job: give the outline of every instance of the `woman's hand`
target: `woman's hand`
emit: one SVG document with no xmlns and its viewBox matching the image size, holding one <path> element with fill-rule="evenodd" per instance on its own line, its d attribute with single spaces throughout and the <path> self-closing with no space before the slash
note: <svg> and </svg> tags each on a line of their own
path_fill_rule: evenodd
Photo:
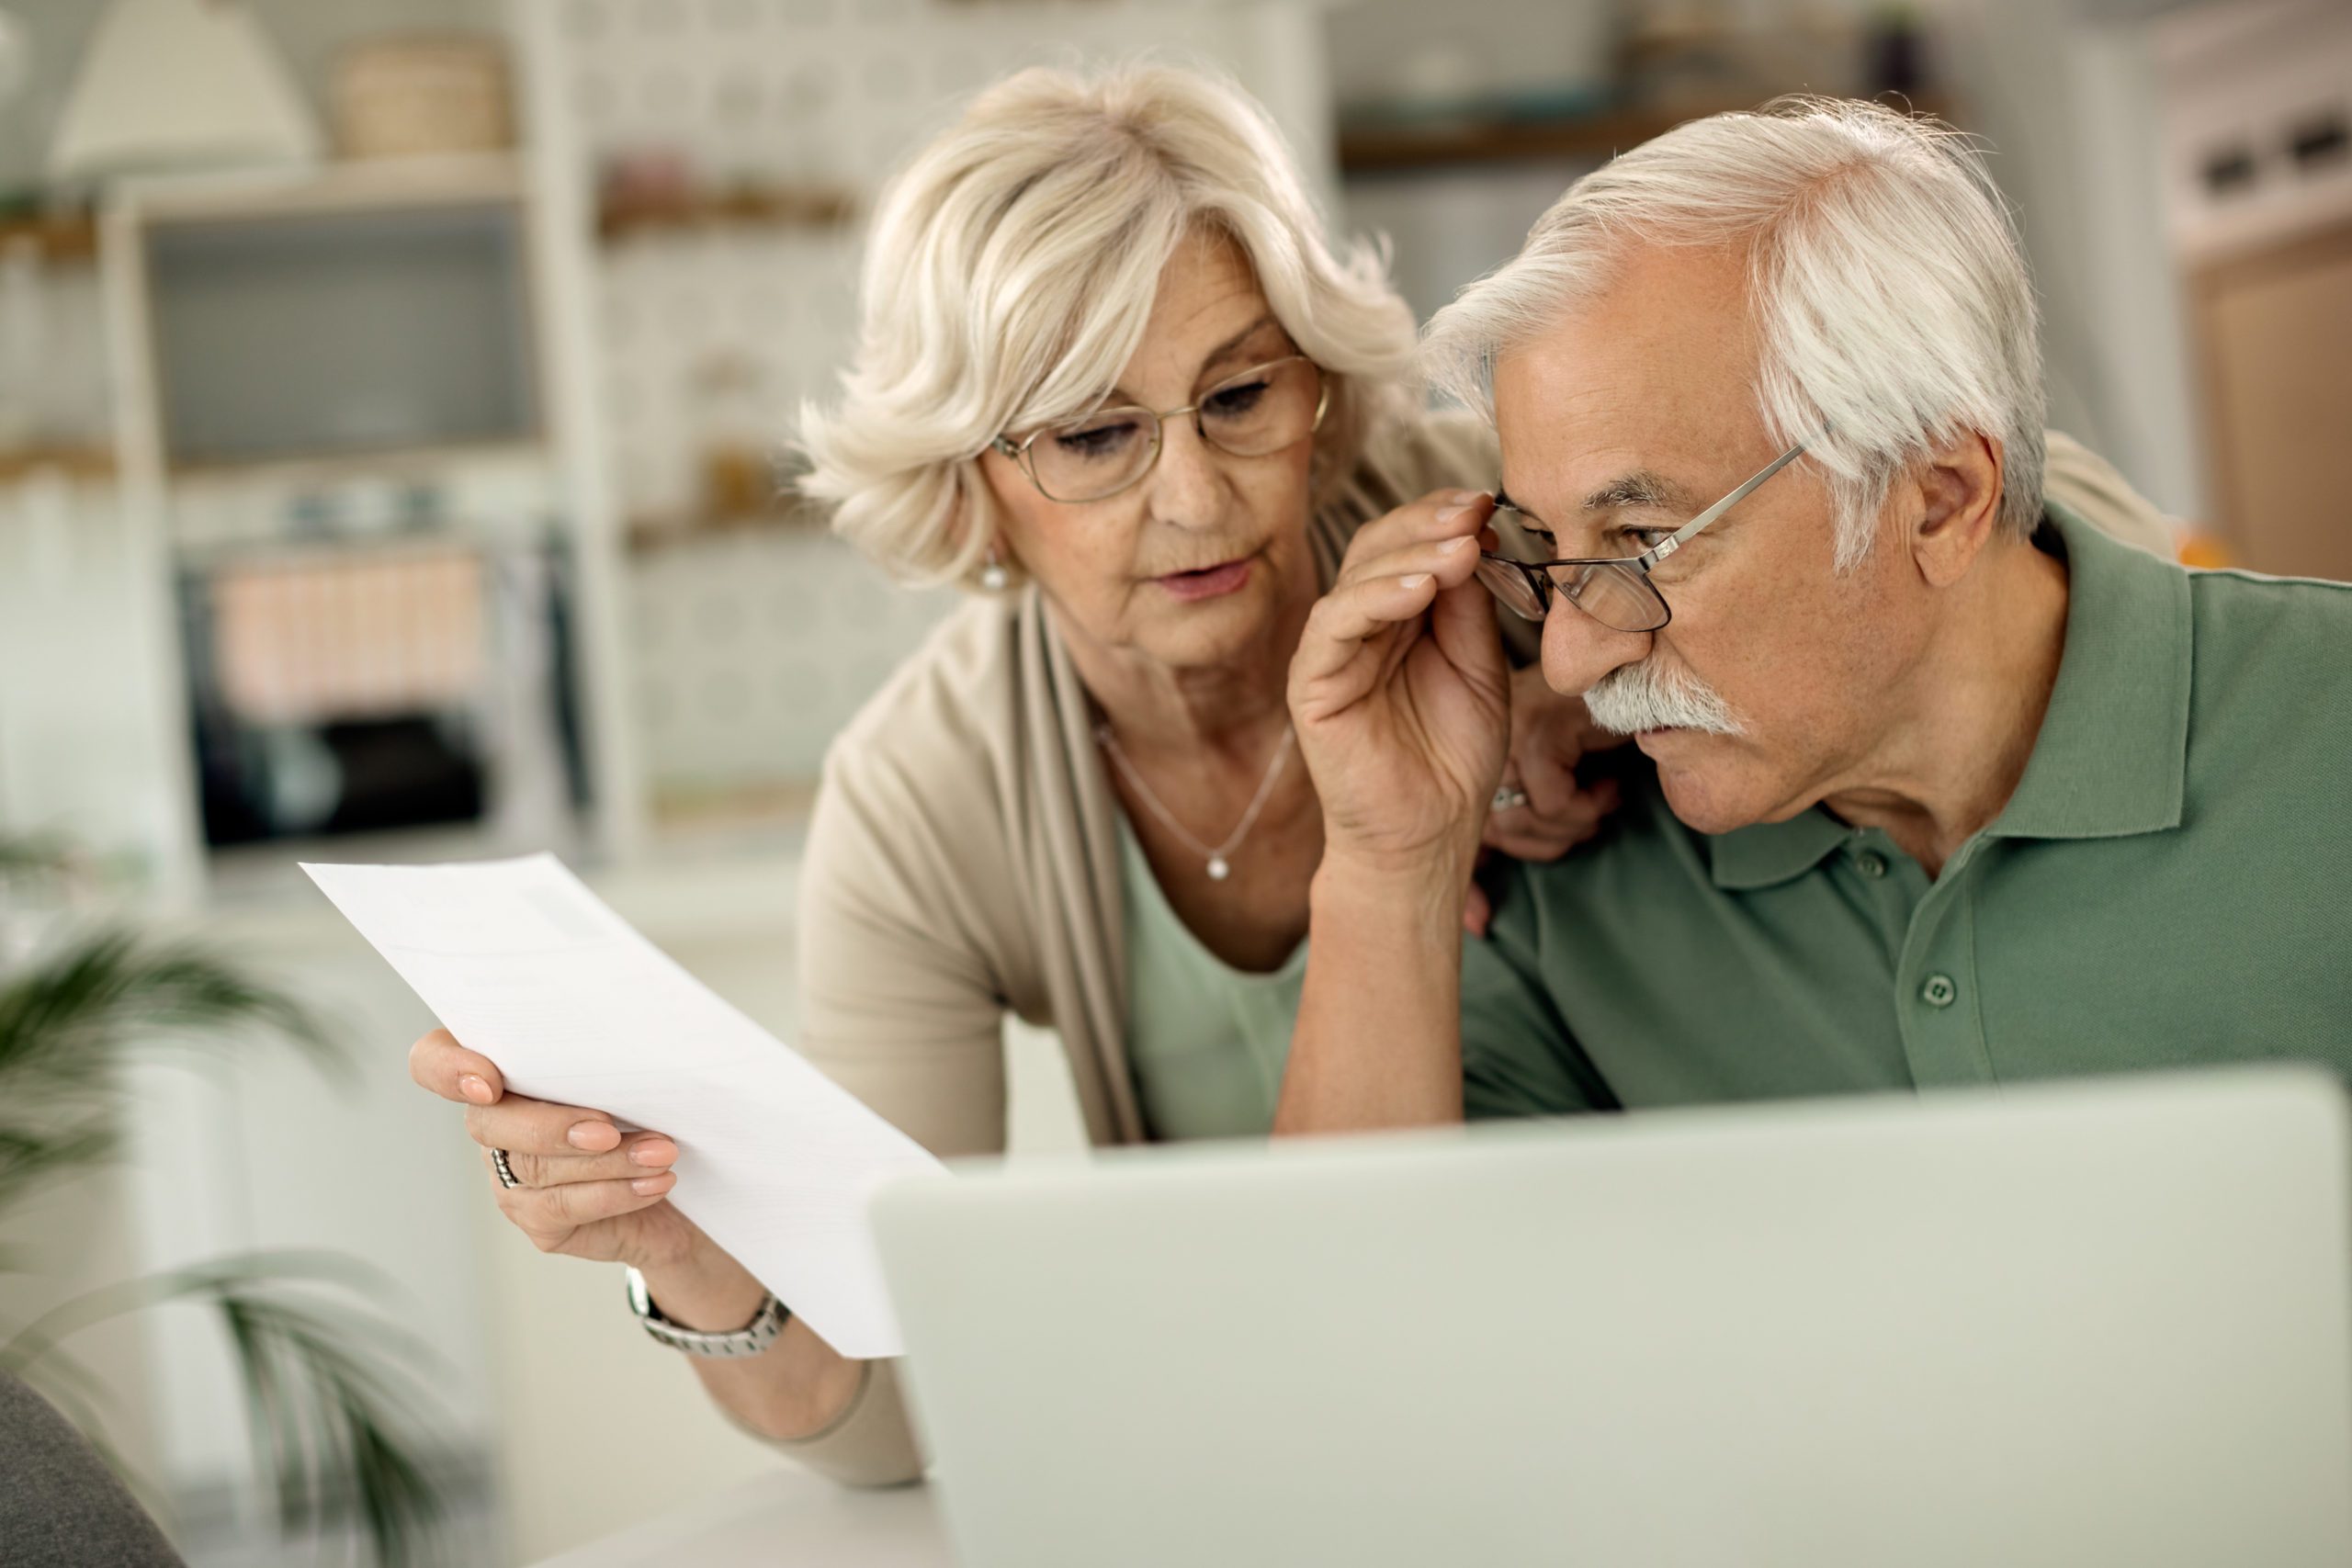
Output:
<svg viewBox="0 0 2352 1568">
<path fill-rule="evenodd" d="M 1589 789 L 1579 784 L 1575 770 L 1588 753 L 1622 746 L 1631 738 L 1603 729 L 1592 723 L 1581 696 L 1555 694 L 1546 682 L 1539 664 L 1511 673 L 1510 745 L 1502 786 L 1524 793 L 1527 804 L 1491 813 L 1482 840 L 1487 847 L 1526 861 L 1552 861 L 1597 834 L 1601 819 L 1620 804 L 1615 780 L 1603 778 Z"/>
<path fill-rule="evenodd" d="M 1314 777 L 1325 820 L 1325 870 L 1352 863 L 1419 878 L 1464 876 L 1501 770 L 1510 719 L 1510 679 L 1497 637 L 1489 595 L 1471 580 L 1490 499 L 1475 491 L 1437 492 L 1370 524 L 1356 535 L 1332 591 L 1316 604 L 1292 665 L 1289 699 L 1301 751 Z"/>
<path fill-rule="evenodd" d="M 550 1103 L 505 1092 L 502 1075 L 488 1058 L 463 1047 L 447 1030 L 435 1030 L 411 1047 L 411 1076 L 424 1089 L 467 1107 L 467 1131 L 479 1145 L 502 1212 L 544 1252 L 628 1264 L 643 1270 L 654 1304 L 667 1319 L 687 1328 L 725 1333 L 750 1323 L 766 1293 L 760 1281 L 668 1201 L 678 1145 L 659 1132 L 624 1133 L 602 1111 Z M 706 1390 L 741 1423 L 775 1438 L 790 1440 L 821 1430 L 841 1416 L 862 1385 L 862 1364 L 842 1358 L 796 1316 L 763 1353 L 742 1359 L 688 1358 Z M 503 1149 L 519 1187 L 498 1184 L 491 1152 Z"/>
<path fill-rule="evenodd" d="M 1601 818 L 1619 806 L 1619 788 L 1614 779 L 1601 779 L 1589 789 L 1579 784 L 1574 771 L 1588 752 L 1623 745 L 1629 738 L 1594 726 L 1580 696 L 1561 694 L 1549 688 L 1539 664 L 1514 671 L 1511 676 L 1510 743 L 1501 785 L 1525 795 L 1525 804 L 1490 811 L 1482 840 L 1484 848 L 1526 861 L 1549 862 L 1597 834 Z M 1464 926 L 1472 935 L 1484 937 L 1491 912 L 1485 891 L 1474 881 L 1465 897 Z"/>
<path fill-rule="evenodd" d="M 466 1130 L 481 1149 L 481 1161 L 496 1181 L 491 1150 L 504 1149 L 518 1188 L 497 1187 L 495 1197 L 503 1213 L 543 1251 L 656 1269 L 677 1265 L 695 1250 L 702 1233 L 666 1200 L 677 1179 L 669 1168 L 678 1156 L 675 1142 L 656 1132 L 622 1133 L 610 1116 L 597 1111 L 559 1105 L 505 1092 L 500 1070 L 488 1058 L 466 1049 L 444 1028 L 416 1041 L 410 1055 L 411 1076 L 424 1088 L 467 1107 Z"/>
</svg>

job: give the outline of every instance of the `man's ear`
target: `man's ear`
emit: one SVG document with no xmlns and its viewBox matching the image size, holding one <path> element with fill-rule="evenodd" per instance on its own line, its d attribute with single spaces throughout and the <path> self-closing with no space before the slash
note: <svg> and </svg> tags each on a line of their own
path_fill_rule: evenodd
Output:
<svg viewBox="0 0 2352 1568">
<path fill-rule="evenodd" d="M 1933 587 L 1948 587 L 1964 576 L 1997 532 L 2004 482 L 2004 454 L 2000 440 L 1982 433 L 1967 432 L 1935 450 L 1912 472 L 1921 513 L 1910 531 L 1910 548 L 1922 577 Z"/>
</svg>

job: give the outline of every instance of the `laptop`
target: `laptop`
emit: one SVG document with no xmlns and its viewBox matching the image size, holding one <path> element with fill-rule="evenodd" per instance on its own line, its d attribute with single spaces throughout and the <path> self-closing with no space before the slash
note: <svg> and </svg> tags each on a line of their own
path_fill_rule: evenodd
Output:
<svg viewBox="0 0 2352 1568">
<path fill-rule="evenodd" d="M 1639 1114 L 1423 1134 L 1149 1151 L 903 1180 L 876 1195 L 874 1224 L 910 1353 L 906 1370 L 951 1536 L 967 1568 L 1211 1568 L 1474 1564 L 1866 1566 L 2352 1563 L 2352 1271 L 2345 1094 L 2321 1073 L 2267 1067 L 2018 1089 Z"/>
</svg>

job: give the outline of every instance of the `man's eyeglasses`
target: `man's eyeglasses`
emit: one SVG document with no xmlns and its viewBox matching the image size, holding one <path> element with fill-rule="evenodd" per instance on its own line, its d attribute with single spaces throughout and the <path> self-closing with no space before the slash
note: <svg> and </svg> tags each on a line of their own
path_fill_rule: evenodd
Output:
<svg viewBox="0 0 2352 1568">
<path fill-rule="evenodd" d="M 1504 607 L 1524 619 L 1540 623 L 1546 617 L 1555 596 L 1563 598 L 1604 625 L 1619 631 L 1640 633 L 1662 628 L 1670 622 L 1671 610 L 1649 577 L 1653 570 L 1807 449 L 1818 434 L 1802 440 L 1739 487 L 1645 551 L 1633 557 L 1522 562 L 1483 551 L 1475 575 Z M 1498 498 L 1498 509 L 1532 517 Z M 1548 536 L 1551 531 L 1538 524 L 1532 531 Z"/>
<path fill-rule="evenodd" d="M 1131 406 L 1110 407 L 1064 424 L 1040 429 L 1015 445 L 1009 436 L 998 435 L 989 446 L 1015 462 L 1043 495 L 1060 502 L 1081 502 L 1105 499 L 1136 484 L 1150 472 L 1162 448 L 1162 422 L 1190 413 L 1203 440 L 1233 457 L 1256 457 L 1283 450 L 1315 433 L 1328 409 L 1329 391 L 1318 367 L 1303 355 L 1293 355 L 1250 368 L 1218 383 L 1191 406 L 1159 412 Z"/>
</svg>

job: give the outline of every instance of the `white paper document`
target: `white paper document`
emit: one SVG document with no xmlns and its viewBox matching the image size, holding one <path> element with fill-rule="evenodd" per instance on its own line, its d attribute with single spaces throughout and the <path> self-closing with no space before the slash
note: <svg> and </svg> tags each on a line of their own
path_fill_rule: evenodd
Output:
<svg viewBox="0 0 2352 1568">
<path fill-rule="evenodd" d="M 463 1044 L 495 1062 L 514 1093 L 602 1111 L 628 1123 L 668 1134 L 679 1146 L 672 1201 L 840 1353 L 860 1359 L 899 1355 L 903 1348 L 865 1213 L 871 1190 L 890 1176 L 943 1168 L 931 1155 L 655 948 L 551 856 L 431 866 L 304 865 L 312 879 Z"/>
</svg>

